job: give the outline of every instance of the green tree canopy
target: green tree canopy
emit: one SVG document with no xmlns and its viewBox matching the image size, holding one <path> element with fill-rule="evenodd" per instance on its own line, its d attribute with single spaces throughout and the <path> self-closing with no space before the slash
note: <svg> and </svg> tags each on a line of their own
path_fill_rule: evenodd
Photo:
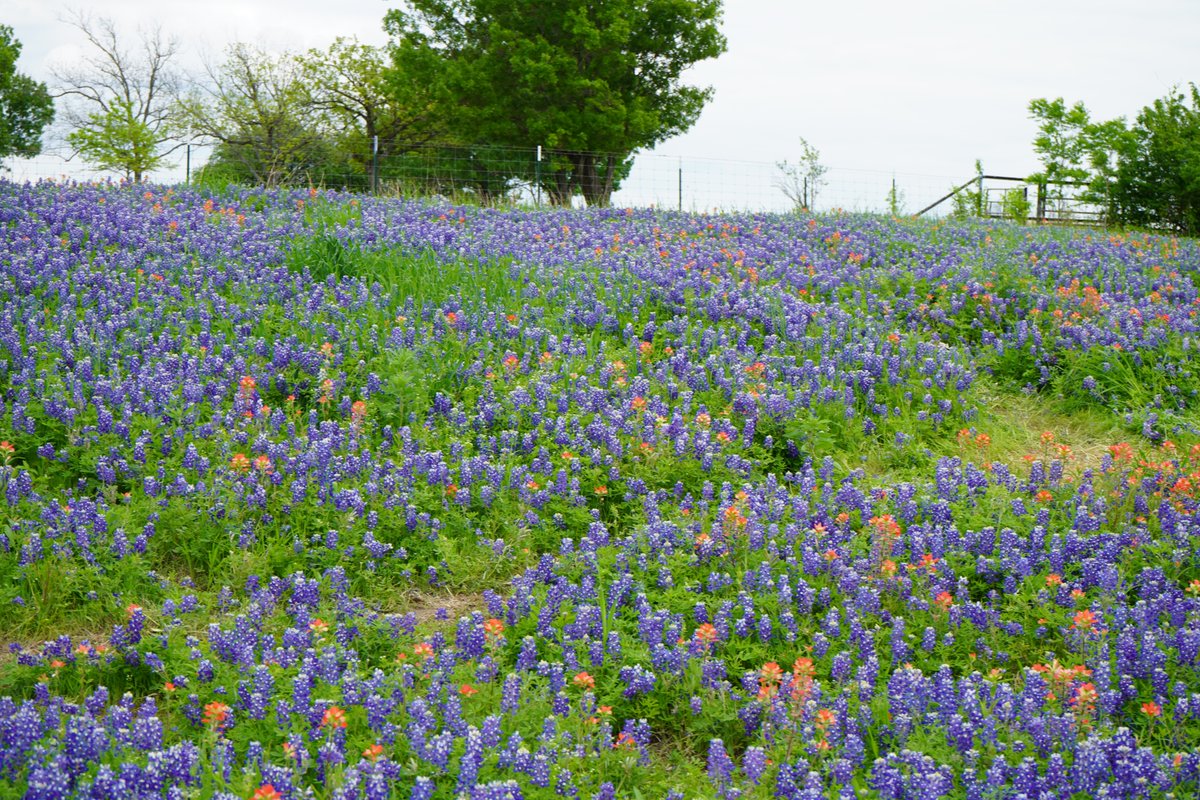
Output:
<svg viewBox="0 0 1200 800">
<path fill-rule="evenodd" d="M 1177 89 L 1142 110 L 1126 136 L 1122 138 L 1118 164 L 1111 191 L 1112 208 L 1122 221 L 1132 224 L 1166 228 L 1189 235 L 1200 235 L 1200 91 L 1193 83 L 1187 94 Z"/>
<path fill-rule="evenodd" d="M 711 96 L 711 89 L 688 86 L 680 80 L 686 67 L 724 52 L 726 43 L 719 29 L 721 0 L 547 0 L 532 11 L 527 5 L 506 0 L 409 0 L 405 8 L 387 13 L 384 26 L 392 38 L 395 69 L 425 82 L 443 106 L 451 132 L 460 142 L 529 148 L 542 145 L 549 160 L 540 178 L 553 201 L 566 202 L 578 192 L 592 205 L 605 205 L 621 179 L 628 171 L 633 153 L 690 128 Z M 535 164 L 531 158 L 522 177 L 529 180 Z"/>
<path fill-rule="evenodd" d="M 1081 102 L 1068 107 L 1061 97 L 1052 101 L 1040 99 L 1030 102 L 1030 114 L 1039 124 L 1039 133 L 1033 144 L 1045 167 L 1029 179 L 1036 181 L 1072 181 L 1086 186 L 1079 199 L 1104 207 L 1109 222 L 1169 229 L 1186 234 L 1200 234 L 1200 91 L 1193 83 L 1188 94 L 1176 88 L 1141 111 L 1131 126 L 1124 118 L 1095 122 Z"/>
<path fill-rule="evenodd" d="M 1034 141 L 1034 149 L 1043 163 L 1043 170 L 1031 176 L 1031 180 L 1054 182 L 1066 181 L 1081 182 L 1089 180 L 1091 174 L 1087 166 L 1088 131 L 1092 123 L 1086 106 L 1080 101 L 1069 107 L 1062 97 L 1051 100 L 1041 98 L 1032 100 L 1029 105 L 1030 116 L 1038 123 L 1038 134 Z"/>
<path fill-rule="evenodd" d="M 122 172 L 137 181 L 160 164 L 165 157 L 159 150 L 159 142 L 152 128 L 139 117 L 132 103 L 122 100 L 116 100 L 108 104 L 107 110 L 92 113 L 81 126 L 67 134 L 67 141 L 84 159 L 98 169 Z"/>
<path fill-rule="evenodd" d="M 53 101 L 45 84 L 37 82 L 27 76 L 16 71 L 16 64 L 21 51 L 21 43 L 15 38 L 12 27 L 0 25 L 0 159 L 12 156 L 33 157 L 41 151 L 41 133 L 52 120 L 54 115 Z"/>
</svg>

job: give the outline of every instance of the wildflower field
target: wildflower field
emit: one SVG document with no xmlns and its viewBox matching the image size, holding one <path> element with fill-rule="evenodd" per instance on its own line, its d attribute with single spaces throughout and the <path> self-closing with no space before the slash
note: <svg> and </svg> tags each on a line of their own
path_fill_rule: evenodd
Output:
<svg viewBox="0 0 1200 800">
<path fill-rule="evenodd" d="M 1186 798 L 1200 796 L 1200 246 L 1172 237 L 850 216 L 694 215 L 641 210 L 503 211 L 302 191 L 211 195 L 161 189 L 0 184 L 0 636 L 12 644 L 0 659 L 0 796 L 37 798 L 658 799 Z"/>
</svg>

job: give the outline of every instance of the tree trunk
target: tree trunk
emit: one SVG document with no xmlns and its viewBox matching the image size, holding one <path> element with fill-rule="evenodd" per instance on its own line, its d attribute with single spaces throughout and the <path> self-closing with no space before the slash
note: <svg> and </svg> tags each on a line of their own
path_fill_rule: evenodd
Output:
<svg viewBox="0 0 1200 800">
<path fill-rule="evenodd" d="M 367 145 L 370 149 L 368 153 L 363 156 L 363 160 L 367 181 L 367 190 L 373 192 L 377 186 L 375 173 L 377 161 L 382 161 L 386 154 L 385 150 L 386 142 L 380 137 L 378 153 L 375 149 L 375 138 L 378 134 L 373 115 L 368 112 L 365 127 Z"/>
<path fill-rule="evenodd" d="M 580 178 L 583 195 L 589 207 L 607 207 L 611 201 L 611 196 L 613 192 L 616 166 L 616 159 L 613 155 L 605 156 L 582 155 L 579 159 L 581 163 Z"/>
<path fill-rule="evenodd" d="M 545 185 L 549 202 L 554 206 L 563 207 L 569 206 L 573 188 L 570 170 L 557 169 L 552 173 L 550 179 Z"/>
</svg>

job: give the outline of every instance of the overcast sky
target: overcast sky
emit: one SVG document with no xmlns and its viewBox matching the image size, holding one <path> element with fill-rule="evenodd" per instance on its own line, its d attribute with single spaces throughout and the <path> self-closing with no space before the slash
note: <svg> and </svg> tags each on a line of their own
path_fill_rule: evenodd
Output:
<svg viewBox="0 0 1200 800">
<path fill-rule="evenodd" d="M 1095 118 L 1129 117 L 1174 86 L 1200 81 L 1200 0 L 915 0 L 840 0 L 818 3 L 795 0 L 725 0 L 723 28 L 730 44 L 725 55 L 694 67 L 691 82 L 715 87 L 715 96 L 691 131 L 658 145 L 654 154 L 683 158 L 688 177 L 696 176 L 695 159 L 734 159 L 766 165 L 797 156 L 798 136 L 806 137 L 842 181 L 894 172 L 913 184 L 945 185 L 945 179 L 970 175 L 976 158 L 992 173 L 1026 175 L 1039 166 L 1030 146 L 1035 131 L 1026 111 L 1030 98 L 1059 96 L 1085 102 Z M 81 35 L 59 19 L 72 7 L 111 17 L 133 37 L 138 26 L 157 22 L 184 41 L 185 66 L 196 67 L 203 51 L 217 52 L 230 41 L 243 40 L 273 48 L 299 50 L 327 45 L 335 36 L 355 36 L 365 43 L 383 44 L 382 17 L 391 4 L 382 0 L 158 0 L 102 0 L 88 4 L 45 0 L 6 0 L 0 21 L 11 26 L 24 47 L 18 69 L 44 80 L 52 63 L 70 61 L 80 54 Z M 732 191 L 759 167 L 717 169 Z M 675 172 L 679 159 L 647 159 L 642 171 Z"/>
</svg>

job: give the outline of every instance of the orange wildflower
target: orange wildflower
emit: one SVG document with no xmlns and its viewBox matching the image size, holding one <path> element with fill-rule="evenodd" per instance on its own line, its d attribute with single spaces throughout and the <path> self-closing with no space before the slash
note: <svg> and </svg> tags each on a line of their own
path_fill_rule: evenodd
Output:
<svg viewBox="0 0 1200 800">
<path fill-rule="evenodd" d="M 1110 453 L 1114 461 L 1130 461 L 1133 457 L 1133 450 L 1131 445 L 1126 442 L 1121 442 L 1109 447 Z"/>
<path fill-rule="evenodd" d="M 1088 682 L 1080 685 L 1076 688 L 1074 696 L 1071 701 L 1077 713 L 1086 720 L 1094 710 L 1096 701 L 1098 697 L 1098 693 L 1095 688 L 1094 684 Z"/>
<path fill-rule="evenodd" d="M 322 717 L 321 726 L 326 728 L 335 729 L 343 729 L 347 727 L 346 715 L 344 709 L 337 706 L 330 706 L 324 713 Z"/>
<path fill-rule="evenodd" d="M 771 661 L 764 664 L 760 669 L 759 673 L 761 682 L 770 685 L 778 684 L 782 678 L 783 672 L 778 663 Z"/>
<path fill-rule="evenodd" d="M 613 749 L 636 749 L 636 742 L 631 734 L 627 732 L 621 732 L 613 745 Z"/>
<path fill-rule="evenodd" d="M 203 719 L 205 725 L 214 729 L 221 727 L 228 720 L 231 710 L 229 706 L 220 702 L 215 701 L 206 704 L 204 708 Z"/>
</svg>

